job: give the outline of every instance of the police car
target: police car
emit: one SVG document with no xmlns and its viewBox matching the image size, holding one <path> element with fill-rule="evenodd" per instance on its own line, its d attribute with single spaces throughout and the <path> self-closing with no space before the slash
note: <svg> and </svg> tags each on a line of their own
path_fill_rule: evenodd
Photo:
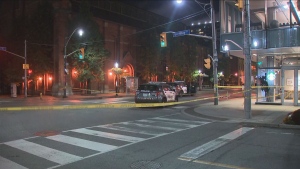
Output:
<svg viewBox="0 0 300 169">
<path fill-rule="evenodd" d="M 178 96 L 175 91 L 175 90 L 172 89 L 171 86 L 164 82 L 150 82 L 148 83 L 139 85 L 138 89 L 136 90 L 135 97 L 135 103 L 158 103 L 173 102 L 178 101 Z"/>
</svg>

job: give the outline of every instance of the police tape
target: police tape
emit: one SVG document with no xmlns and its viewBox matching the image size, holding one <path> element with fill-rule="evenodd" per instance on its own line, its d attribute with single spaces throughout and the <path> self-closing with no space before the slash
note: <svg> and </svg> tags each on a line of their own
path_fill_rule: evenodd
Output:
<svg viewBox="0 0 300 169">
<path fill-rule="evenodd" d="M 227 99 L 233 95 L 244 93 L 247 91 L 239 91 L 228 94 L 230 93 L 227 92 L 227 93 L 223 95 L 218 95 L 216 98 L 215 96 L 211 97 L 199 98 L 191 100 L 177 102 L 159 103 L 122 103 L 102 104 L 90 104 L 70 105 L 63 105 L 43 106 L 34 106 L 14 107 L 2 107 L 1 106 L 0 111 L 19 111 L 48 110 L 58 110 L 79 109 L 87 109 L 108 108 L 142 108 L 159 107 L 163 107 L 176 105 L 193 102 L 218 98 L 227 98 Z M 246 98 L 245 95 L 244 98 Z"/>
</svg>

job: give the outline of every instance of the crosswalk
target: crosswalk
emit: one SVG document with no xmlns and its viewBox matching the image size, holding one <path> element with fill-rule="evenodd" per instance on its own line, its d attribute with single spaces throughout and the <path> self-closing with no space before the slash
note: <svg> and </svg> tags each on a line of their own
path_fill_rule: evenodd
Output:
<svg viewBox="0 0 300 169">
<path fill-rule="evenodd" d="M 177 132 L 201 126 L 210 123 L 203 121 L 185 120 L 168 117 L 153 117 L 155 118 L 109 124 L 69 130 L 56 135 L 44 137 L 35 137 L 5 142 L 0 144 L 0 169 L 27 169 L 31 168 L 38 169 L 43 169 L 47 168 L 50 169 L 71 163 L 100 154 L 118 149 L 135 143 Z"/>
</svg>

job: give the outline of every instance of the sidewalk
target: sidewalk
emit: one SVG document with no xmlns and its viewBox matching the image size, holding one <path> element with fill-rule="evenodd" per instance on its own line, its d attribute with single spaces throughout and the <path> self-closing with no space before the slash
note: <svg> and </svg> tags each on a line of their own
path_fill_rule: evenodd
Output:
<svg viewBox="0 0 300 169">
<path fill-rule="evenodd" d="M 244 111 L 244 98 L 235 98 L 237 99 L 223 100 L 218 102 L 218 105 L 214 105 L 214 103 L 208 103 L 202 104 L 198 107 L 194 109 L 194 112 L 199 114 L 200 117 L 208 118 L 213 119 L 217 119 L 228 122 L 238 122 L 246 125 L 257 126 L 273 127 L 288 128 L 295 128 L 300 129 L 300 125 L 289 125 L 283 124 L 283 120 L 285 116 L 289 113 L 294 111 L 300 108 L 300 107 L 288 105 L 265 105 L 255 104 L 255 99 L 251 99 L 251 118 L 246 120 L 246 115 Z"/>
<path fill-rule="evenodd" d="M 81 94 L 67 96 L 66 98 L 63 98 L 63 96 L 56 96 L 44 95 L 40 96 L 36 95 L 32 96 L 28 95 L 26 99 L 24 95 L 19 95 L 16 97 L 12 97 L 9 95 L 0 95 L 0 101 L 3 100 L 12 100 L 16 101 L 29 100 L 35 100 L 38 98 L 40 98 L 44 100 L 76 100 L 95 99 L 111 98 L 124 97 L 134 97 L 134 94 L 132 93 L 127 93 L 129 94 L 123 93 L 118 93 L 118 96 L 116 96 L 116 93 L 112 92 L 108 93 L 103 93 L 95 94 L 87 95 L 89 94 L 83 95 L 79 95 Z"/>
</svg>

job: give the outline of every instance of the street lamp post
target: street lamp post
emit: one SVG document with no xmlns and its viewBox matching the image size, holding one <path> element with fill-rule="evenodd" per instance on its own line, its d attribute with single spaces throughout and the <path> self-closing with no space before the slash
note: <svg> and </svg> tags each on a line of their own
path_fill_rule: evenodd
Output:
<svg viewBox="0 0 300 169">
<path fill-rule="evenodd" d="M 202 89 L 203 77 L 203 75 L 200 69 L 199 71 L 199 91 L 203 90 Z"/>
<path fill-rule="evenodd" d="M 116 77 L 115 76 L 116 80 L 115 84 L 116 92 L 116 96 L 118 96 L 118 70 L 117 72 L 118 68 L 118 64 L 116 61 L 115 65 L 116 71 L 115 73 Z"/>
<path fill-rule="evenodd" d="M 65 37 L 64 55 L 64 87 L 63 94 L 63 98 L 67 98 L 67 94 L 66 90 L 67 86 L 67 73 L 68 75 L 67 66 L 67 61 L 66 63 L 67 59 L 66 61 L 67 56 L 66 51 L 67 53 L 67 48 L 66 50 L 69 41 L 74 33 L 78 30 L 80 31 L 78 32 L 81 37 L 83 33 L 83 31 L 81 29 L 77 28 L 76 28 L 69 37 Z"/>
</svg>

